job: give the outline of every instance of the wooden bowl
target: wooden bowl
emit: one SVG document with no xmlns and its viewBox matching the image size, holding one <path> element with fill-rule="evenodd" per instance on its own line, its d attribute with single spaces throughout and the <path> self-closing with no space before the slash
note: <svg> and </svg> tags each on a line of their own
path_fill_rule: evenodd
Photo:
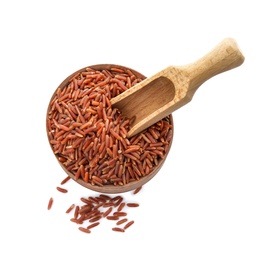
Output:
<svg viewBox="0 0 260 260">
<path fill-rule="evenodd" d="M 130 191 L 142 186 L 152 179 L 159 171 L 163 165 L 168 155 L 170 148 L 172 144 L 173 134 L 169 143 L 168 149 L 164 156 L 164 158 L 160 159 L 159 164 L 155 166 L 153 170 L 149 174 L 142 177 L 138 180 L 130 182 L 124 185 L 118 185 L 106 184 L 102 186 L 94 185 L 90 183 L 85 182 L 84 180 L 80 178 L 76 180 L 74 174 L 65 167 L 58 157 L 54 152 L 53 147 L 50 142 L 50 139 L 48 127 L 48 115 L 51 108 L 51 102 L 55 95 L 58 88 L 63 89 L 68 84 L 70 79 L 77 74 L 86 71 L 86 67 L 83 68 L 76 71 L 67 77 L 58 87 L 53 94 L 50 100 L 47 110 L 46 123 L 46 127 L 48 139 L 49 143 L 54 154 L 57 160 L 65 172 L 75 181 L 86 188 L 97 192 L 111 194 L 121 193 Z M 105 69 L 109 70 L 112 68 L 117 68 L 126 70 L 127 69 L 131 70 L 135 75 L 141 79 L 145 79 L 146 77 L 140 73 L 130 68 L 124 66 L 111 64 L 97 64 L 99 65 L 87 66 L 87 67 L 96 70 L 101 71 Z M 169 115 L 169 121 L 172 126 L 173 131 L 173 120 L 172 115 Z"/>
</svg>

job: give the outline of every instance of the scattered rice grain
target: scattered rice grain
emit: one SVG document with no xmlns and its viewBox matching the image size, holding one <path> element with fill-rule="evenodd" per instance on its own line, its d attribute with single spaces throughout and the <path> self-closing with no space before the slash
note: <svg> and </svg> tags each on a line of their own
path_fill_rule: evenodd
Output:
<svg viewBox="0 0 260 260">
<path fill-rule="evenodd" d="M 125 230 L 130 227 L 130 226 L 134 224 L 134 221 L 133 220 L 129 222 L 124 226 L 124 230 Z"/>
<path fill-rule="evenodd" d="M 48 204 L 47 209 L 50 210 L 53 204 L 53 199 L 52 196 L 49 200 Z"/>
<path fill-rule="evenodd" d="M 121 228 L 117 227 L 112 228 L 113 231 L 120 232 L 125 232 L 125 230 Z"/>
<path fill-rule="evenodd" d="M 57 189 L 59 192 L 66 193 L 68 192 L 68 190 L 60 187 L 57 187 Z"/>
</svg>

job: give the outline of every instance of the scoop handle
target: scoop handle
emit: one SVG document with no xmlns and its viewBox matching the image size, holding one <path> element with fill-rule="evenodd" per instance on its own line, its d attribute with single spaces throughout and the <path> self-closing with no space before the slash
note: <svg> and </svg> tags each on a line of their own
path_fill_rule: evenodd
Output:
<svg viewBox="0 0 260 260">
<path fill-rule="evenodd" d="M 195 62 L 187 65 L 182 68 L 188 75 L 190 81 L 189 90 L 193 90 L 195 92 L 197 88 L 201 85 L 206 81 L 212 77 L 223 72 L 230 70 L 239 66 L 244 62 L 244 57 L 239 48 L 235 40 L 231 38 L 226 38 L 217 45 L 214 49 L 204 56 Z"/>
</svg>

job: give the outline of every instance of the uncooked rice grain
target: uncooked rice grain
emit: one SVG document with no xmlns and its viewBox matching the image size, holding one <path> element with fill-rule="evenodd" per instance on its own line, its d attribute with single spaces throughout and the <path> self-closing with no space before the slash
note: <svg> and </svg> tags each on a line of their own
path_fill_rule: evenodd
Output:
<svg viewBox="0 0 260 260">
<path fill-rule="evenodd" d="M 116 225 L 120 225 L 128 221 L 128 220 L 129 219 L 125 218 L 120 220 L 116 223 Z"/>
<path fill-rule="evenodd" d="M 124 230 L 125 230 L 130 227 L 130 226 L 134 224 L 134 223 L 133 219 L 132 221 L 130 221 L 124 226 Z"/>
<path fill-rule="evenodd" d="M 106 218 L 109 220 L 119 220 L 119 217 L 117 216 L 107 216 Z"/>
<path fill-rule="evenodd" d="M 121 186 L 140 179 L 145 176 L 151 173 L 164 157 L 169 148 L 173 132 L 170 117 L 166 117 L 153 125 L 139 134 L 130 138 L 126 137 L 132 119 L 125 118 L 117 109 L 111 106 L 110 100 L 141 81 L 133 72 L 128 69 L 114 68 L 99 71 L 87 67 L 85 71 L 78 73 L 70 78 L 65 86 L 57 89 L 49 105 L 46 123 L 49 141 L 55 155 L 61 164 L 73 175 L 75 180 L 82 180 L 93 185 L 101 186 L 108 185 Z M 70 179 L 66 178 L 61 185 Z"/>
<path fill-rule="evenodd" d="M 88 228 L 80 227 L 79 226 L 79 230 L 85 233 L 91 233 L 91 232 Z"/>
<path fill-rule="evenodd" d="M 101 215 L 97 216 L 96 216 L 90 219 L 89 220 L 90 223 L 96 222 L 100 220 L 102 217 Z"/>
<path fill-rule="evenodd" d="M 112 228 L 113 231 L 120 232 L 125 232 L 125 230 L 121 228 L 117 227 Z"/>
<path fill-rule="evenodd" d="M 139 193 L 142 188 L 142 186 L 138 187 L 137 189 L 135 189 L 133 193 L 134 195 L 138 193 L 138 191 Z"/>
<path fill-rule="evenodd" d="M 71 178 L 72 177 L 68 176 L 66 178 L 62 180 L 60 184 L 63 185 L 68 182 Z"/>
<path fill-rule="evenodd" d="M 96 222 L 92 224 L 87 227 L 87 229 L 91 229 L 99 225 L 100 223 L 101 222 Z"/>
<path fill-rule="evenodd" d="M 119 211 L 121 211 L 123 209 L 126 204 L 127 203 L 123 202 L 119 205 L 118 210 Z"/>
<path fill-rule="evenodd" d="M 60 187 L 56 187 L 56 188 L 59 192 L 66 193 L 68 192 L 68 190 Z"/>
<path fill-rule="evenodd" d="M 47 209 L 50 210 L 53 204 L 53 199 L 52 196 L 49 200 L 48 204 Z"/>
<path fill-rule="evenodd" d="M 72 204 L 66 211 L 67 215 L 69 213 L 74 209 L 75 205 L 76 204 Z"/>
<path fill-rule="evenodd" d="M 123 201 L 123 197 L 119 195 L 113 197 L 103 194 L 98 195 L 100 196 L 90 196 L 86 198 L 82 197 L 80 199 L 83 205 L 78 205 L 72 204 L 66 211 L 66 213 L 70 213 L 74 208 L 74 216 L 69 220 L 78 225 L 85 224 L 86 221 L 90 224 L 86 227 L 82 227 L 84 226 L 79 227 L 79 230 L 86 233 L 90 233 L 90 229 L 91 229 L 99 225 L 101 219 L 104 219 L 117 221 L 116 224 L 118 226 L 126 222 L 124 228 L 116 227 L 111 229 L 114 231 L 123 232 L 135 222 L 132 220 L 127 223 L 128 219 L 124 217 L 128 214 L 121 211 L 125 205 L 140 205 L 136 203 L 127 202 Z M 53 198 L 51 197 L 48 204 L 48 210 L 50 209 L 53 202 Z M 106 204 L 111 205 L 106 210 Z"/>
<path fill-rule="evenodd" d="M 107 217 L 111 212 L 113 209 L 114 208 L 110 207 L 103 213 L 103 217 Z"/>
<path fill-rule="evenodd" d="M 127 214 L 128 213 L 124 212 L 119 211 L 121 212 L 118 211 L 116 212 L 114 212 L 113 215 L 116 216 L 120 217 L 123 216 L 127 216 Z"/>
<path fill-rule="evenodd" d="M 129 207 L 139 207 L 139 204 L 137 203 L 127 203 L 126 205 Z"/>
</svg>

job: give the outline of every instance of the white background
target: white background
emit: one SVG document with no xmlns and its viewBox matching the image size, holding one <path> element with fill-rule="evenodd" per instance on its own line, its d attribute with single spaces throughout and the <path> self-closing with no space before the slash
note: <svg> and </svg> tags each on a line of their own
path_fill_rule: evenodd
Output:
<svg viewBox="0 0 260 260">
<path fill-rule="evenodd" d="M 204 1 L 200 0 L 158 1 L 86 1 L 13 1 L 0 2 L 0 19 L 1 127 L 0 234 L 0 259 L 150 259 L 224 259 L 260 259 L 260 173 L 259 158 L 260 134 L 259 115 L 260 108 L 259 95 L 259 30 L 260 18 L 257 0 L 237 1 Z M 150 76 L 170 65 L 184 65 L 200 58 L 226 37 L 233 37 L 238 43 L 245 57 L 245 63 L 240 67 L 214 77 L 201 86 L 190 103 L 173 114 L 175 129 L 172 149 L 161 171 L 135 197 L 130 193 L 122 194 L 126 200 L 140 202 L 140 207 L 129 211 L 129 219 L 134 219 L 136 223 L 123 234 L 112 232 L 110 223 L 104 221 L 89 234 L 81 233 L 64 212 L 73 203 L 79 203 L 80 196 L 93 196 L 98 195 L 70 181 L 65 187 L 70 191 L 65 195 L 55 189 L 66 176 L 54 157 L 49 146 L 45 129 L 45 119 L 47 106 L 52 94 L 61 81 L 76 70 L 95 64 L 108 63 L 124 65 Z M 51 195 L 54 199 L 53 208 L 48 212 L 47 204 Z"/>
</svg>

